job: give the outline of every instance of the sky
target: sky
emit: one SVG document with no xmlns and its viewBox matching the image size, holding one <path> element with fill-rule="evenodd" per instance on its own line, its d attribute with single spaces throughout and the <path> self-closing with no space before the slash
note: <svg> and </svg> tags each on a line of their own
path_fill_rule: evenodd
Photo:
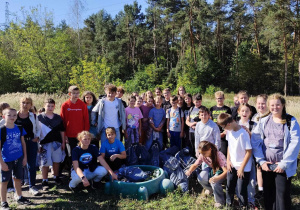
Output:
<svg viewBox="0 0 300 210">
<path fill-rule="evenodd" d="M 66 20 L 67 24 L 72 24 L 72 11 L 71 7 L 74 1 L 70 0 L 0 0 L 0 24 L 5 23 L 5 6 L 7 1 L 9 4 L 10 20 L 15 20 L 16 16 L 22 17 L 20 12 L 21 8 L 28 10 L 35 7 L 41 6 L 42 10 L 46 9 L 48 12 L 52 12 L 53 16 L 54 24 L 57 25 L 62 21 L 60 20 Z M 82 14 L 82 21 L 81 26 L 83 26 L 83 20 L 87 18 L 92 14 L 96 13 L 103 8 L 105 10 L 114 17 L 119 11 L 123 10 L 125 4 L 132 4 L 135 0 L 82 0 L 85 8 Z M 144 12 L 147 5 L 147 0 L 136 0 L 138 4 L 142 6 L 142 11 Z"/>
</svg>

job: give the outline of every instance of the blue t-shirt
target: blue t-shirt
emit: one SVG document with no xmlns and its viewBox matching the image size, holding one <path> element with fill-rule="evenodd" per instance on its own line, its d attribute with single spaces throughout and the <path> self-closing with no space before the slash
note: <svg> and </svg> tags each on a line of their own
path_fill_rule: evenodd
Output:
<svg viewBox="0 0 300 210">
<path fill-rule="evenodd" d="M 158 127 L 162 120 L 165 116 L 166 115 L 165 112 L 163 108 L 157 109 L 158 108 L 154 108 L 150 110 L 149 114 L 149 118 L 152 118 L 154 125 L 157 128 Z"/>
<path fill-rule="evenodd" d="M 88 149 L 85 150 L 83 149 L 79 146 L 75 147 L 72 151 L 72 161 L 78 161 L 79 165 L 79 167 L 81 170 L 88 169 L 92 172 L 97 168 L 97 159 L 100 155 L 98 151 L 98 148 L 94 145 L 89 145 Z"/>
<path fill-rule="evenodd" d="M 23 156 L 23 149 L 21 139 L 21 134 L 20 130 L 16 124 L 14 128 L 6 128 L 6 140 L 2 148 L 2 157 L 4 162 L 9 162 L 14 161 L 18 159 Z M 23 136 L 27 134 L 23 127 L 22 130 L 23 128 L 22 135 Z M 0 138 L 2 144 L 1 133 L 1 128 L 0 130 Z"/>
<path fill-rule="evenodd" d="M 105 153 L 105 157 L 110 157 L 112 155 L 117 154 L 121 154 L 121 152 L 125 151 L 124 145 L 123 144 L 120 140 L 116 139 L 115 139 L 114 143 L 110 144 L 108 139 L 107 139 L 101 144 L 100 153 Z"/>
</svg>

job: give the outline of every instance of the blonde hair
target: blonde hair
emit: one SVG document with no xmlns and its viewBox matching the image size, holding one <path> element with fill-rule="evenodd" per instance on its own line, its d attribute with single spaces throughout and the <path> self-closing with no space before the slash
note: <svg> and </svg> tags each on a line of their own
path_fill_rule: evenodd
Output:
<svg viewBox="0 0 300 210">
<path fill-rule="evenodd" d="M 84 137 L 84 136 L 88 136 L 91 140 L 94 138 L 93 134 L 88 131 L 81 131 L 83 132 L 78 133 L 77 138 L 79 141 L 78 145 L 81 146 L 82 146 L 81 141 Z"/>
<path fill-rule="evenodd" d="M 282 118 L 281 122 L 282 124 L 286 124 L 286 119 L 287 115 L 286 110 L 286 101 L 284 97 L 280 94 L 279 93 L 275 93 L 271 95 L 268 98 L 268 107 L 270 110 L 269 103 L 270 105 L 270 100 L 280 100 L 280 101 L 283 106 L 283 108 L 281 118 Z"/>
<path fill-rule="evenodd" d="M 76 91 L 79 90 L 78 86 L 74 85 L 73 85 L 69 87 L 68 90 L 69 93 L 72 93 L 72 91 Z"/>
<path fill-rule="evenodd" d="M 106 127 L 105 133 L 107 134 L 108 133 L 112 133 L 116 134 L 116 131 L 114 127 L 108 127 L 107 129 Z"/>
<path fill-rule="evenodd" d="M 218 91 L 216 92 L 215 93 L 215 97 L 222 96 L 224 99 L 224 92 L 222 91 Z"/>
<path fill-rule="evenodd" d="M 32 104 L 30 105 L 33 105 L 33 101 L 32 98 L 28 96 L 25 96 L 20 99 L 20 103 L 27 101 L 28 101 Z"/>
</svg>

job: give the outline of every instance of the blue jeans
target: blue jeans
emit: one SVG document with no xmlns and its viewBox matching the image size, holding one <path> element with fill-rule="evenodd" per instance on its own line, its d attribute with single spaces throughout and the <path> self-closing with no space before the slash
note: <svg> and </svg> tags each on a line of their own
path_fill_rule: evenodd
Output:
<svg viewBox="0 0 300 210">
<path fill-rule="evenodd" d="M 105 130 L 107 129 L 103 128 L 101 132 L 101 137 L 100 141 L 102 142 L 106 140 L 106 134 Z M 119 128 L 115 128 L 116 132 L 116 139 L 117 139 L 121 141 L 120 136 L 120 132 Z"/>
<path fill-rule="evenodd" d="M 38 146 L 37 142 L 33 142 L 32 140 L 27 140 L 26 142 L 27 160 L 28 173 L 29 183 L 29 187 L 35 186 L 36 180 L 36 162 Z"/>
<path fill-rule="evenodd" d="M 180 132 L 170 131 L 169 131 L 171 136 L 170 139 L 170 147 L 175 146 L 176 146 L 180 149 L 181 149 L 182 141 L 182 139 L 180 137 Z"/>
</svg>

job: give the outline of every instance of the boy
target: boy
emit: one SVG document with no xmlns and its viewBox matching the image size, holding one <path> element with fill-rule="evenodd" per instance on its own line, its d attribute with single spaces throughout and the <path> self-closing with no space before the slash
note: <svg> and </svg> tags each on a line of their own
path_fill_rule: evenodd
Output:
<svg viewBox="0 0 300 210">
<path fill-rule="evenodd" d="M 53 168 L 55 183 L 58 185 L 62 184 L 62 183 L 58 176 L 59 174 L 59 170 L 60 162 L 62 162 L 63 156 L 63 152 L 65 149 L 64 128 L 62 119 L 59 115 L 54 113 L 55 106 L 55 102 L 51 97 L 45 101 L 45 112 L 44 112 L 37 116 L 41 132 L 40 134 L 41 154 L 41 161 L 43 181 L 42 182 L 43 190 L 47 190 L 49 187 L 48 180 L 48 176 L 49 166 L 53 166 Z"/>
<path fill-rule="evenodd" d="M 101 157 L 102 156 L 113 171 L 118 170 L 125 162 L 126 156 L 126 152 L 124 146 L 120 140 L 116 139 L 116 132 L 115 128 L 111 127 L 109 127 L 105 130 L 107 138 L 106 140 L 102 142 L 100 150 Z"/>
<path fill-rule="evenodd" d="M 5 109 L 10 107 L 11 106 L 7 103 L 4 102 L 0 103 L 0 111 L 1 119 L 2 117 L 3 113 L 3 109 L 4 111 Z M 5 120 L 3 119 L 2 118 L 0 121 L 0 127 L 4 125 L 5 124 Z"/>
<path fill-rule="evenodd" d="M 163 95 L 164 95 L 163 99 L 162 108 L 163 108 L 165 112 L 172 107 L 171 103 L 170 102 L 170 90 L 171 89 L 167 88 L 163 90 Z M 164 148 L 165 148 L 168 142 L 167 125 L 167 120 L 164 125 L 162 130 L 164 131 L 162 131 L 163 137 L 163 143 Z"/>
<path fill-rule="evenodd" d="M 226 202 L 228 206 L 232 206 L 233 202 L 236 185 L 238 185 L 237 189 L 237 193 L 239 197 L 240 206 L 246 208 L 247 208 L 248 204 L 248 198 L 247 187 L 249 182 L 251 167 L 252 159 L 251 161 L 252 149 L 249 135 L 246 130 L 239 125 L 232 117 L 232 116 L 226 113 L 221 113 L 218 117 L 218 123 L 223 129 L 227 130 L 226 138 L 228 141 L 227 164 L 227 177 L 226 198 Z"/>
<path fill-rule="evenodd" d="M 209 118 L 209 111 L 206 107 L 202 106 L 199 110 L 199 119 L 202 121 L 197 122 L 195 130 L 195 152 L 197 159 L 199 155 L 199 150 L 198 148 L 201 141 L 208 141 L 216 145 L 217 149 L 219 150 L 221 146 L 220 137 L 220 132 L 217 124 L 210 119 Z"/>
<path fill-rule="evenodd" d="M 249 99 L 249 95 L 247 91 L 246 90 L 242 90 L 240 91 L 239 91 L 237 95 L 239 103 L 240 104 L 244 103 L 248 103 Z M 237 111 L 239 107 L 239 105 L 234 107 L 233 107 L 231 111 L 232 111 L 232 116 L 234 120 L 238 121 L 240 117 L 239 116 Z M 253 116 L 257 113 L 256 108 L 250 105 L 251 109 L 251 114 L 250 118 L 251 120 Z"/>
<path fill-rule="evenodd" d="M 194 106 L 191 107 L 186 118 L 186 123 L 188 127 L 189 125 L 189 141 L 187 145 L 187 146 L 191 148 L 192 154 L 195 155 L 194 152 L 196 148 L 195 147 L 195 136 L 194 134 L 197 122 L 197 121 L 194 119 L 198 117 L 202 102 L 202 95 L 198 93 L 193 96 L 193 100 Z"/>
<path fill-rule="evenodd" d="M 124 95 L 125 91 L 123 88 L 123 86 L 122 88 L 121 86 L 117 88 L 116 95 L 117 98 L 121 99 L 124 107 L 125 109 L 127 106 L 126 102 L 123 100 L 122 99 L 123 95 Z"/>
<path fill-rule="evenodd" d="M 70 97 L 67 101 L 63 103 L 61 107 L 61 111 L 60 115 L 63 121 L 64 126 L 65 130 L 65 142 L 70 144 L 71 150 L 71 151 L 77 146 L 78 142 L 77 138 L 77 134 L 84 130 L 89 132 L 90 127 L 89 120 L 89 116 L 87 107 L 85 103 L 79 99 L 79 93 L 80 95 L 79 88 L 76 86 L 70 86 L 68 90 L 68 94 Z"/>
<path fill-rule="evenodd" d="M 224 99 L 225 101 L 224 92 L 222 91 L 217 91 L 215 94 L 215 100 L 216 98 L 217 105 L 214 106 L 210 108 L 211 118 L 215 123 L 217 123 L 217 119 L 220 113 L 226 113 L 231 114 L 231 110 L 228 106 L 224 105 Z M 220 131 L 221 135 L 221 151 L 226 157 L 227 155 L 227 151 L 228 143 L 225 138 L 226 134 L 226 132 L 219 126 Z"/>
<path fill-rule="evenodd" d="M 1 151 L 0 155 L 1 175 L 1 205 L 2 209 L 9 209 L 9 206 L 7 202 L 7 185 L 13 174 L 14 186 L 18 197 L 16 201 L 20 204 L 31 204 L 31 202 L 27 199 L 22 196 L 21 181 L 23 174 L 23 166 L 27 165 L 27 160 L 26 145 L 24 139 L 24 135 L 26 135 L 26 131 L 20 126 L 20 127 L 14 124 L 17 118 L 17 110 L 10 108 L 8 108 L 3 111 L 3 116 L 5 123 L 3 127 L 1 127 L 0 134 L 0 139 Z"/>
<path fill-rule="evenodd" d="M 171 108 L 167 110 L 166 114 L 167 122 L 167 132 L 168 136 L 170 139 L 170 146 L 176 146 L 180 149 L 181 149 L 182 143 L 182 139 L 184 136 L 184 114 L 180 107 L 177 106 L 178 102 L 178 97 L 174 95 L 170 99 L 172 107 Z"/>
<path fill-rule="evenodd" d="M 116 138 L 120 140 L 120 131 L 119 127 L 122 127 L 122 132 L 126 132 L 126 128 L 125 109 L 123 105 L 121 100 L 115 97 L 117 89 L 115 85 L 111 84 L 105 86 L 105 92 L 107 96 L 104 98 L 100 99 L 94 108 L 93 108 L 91 116 L 92 117 L 92 121 L 91 123 L 97 127 L 97 131 L 101 136 L 101 141 L 105 141 L 106 137 L 105 129 L 109 127 L 114 127 L 116 130 Z M 98 117 L 98 122 L 97 120 Z"/>
</svg>

